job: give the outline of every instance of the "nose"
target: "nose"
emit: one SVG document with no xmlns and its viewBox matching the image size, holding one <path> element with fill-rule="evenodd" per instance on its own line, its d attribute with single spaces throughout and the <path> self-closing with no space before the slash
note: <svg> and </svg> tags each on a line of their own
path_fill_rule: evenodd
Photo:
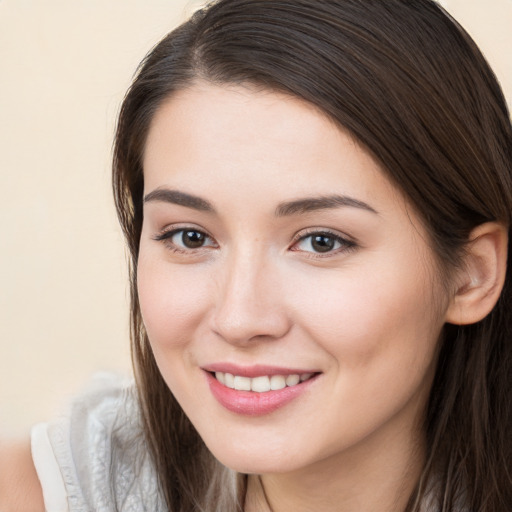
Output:
<svg viewBox="0 0 512 512">
<path fill-rule="evenodd" d="M 229 343 L 243 346 L 257 340 L 275 340 L 284 336 L 291 329 L 291 319 L 287 310 L 280 285 L 278 266 L 269 261 L 260 255 L 244 253 L 232 258 L 231 261 L 226 261 L 224 271 L 220 276 L 212 318 L 212 328 L 215 333 Z"/>
</svg>

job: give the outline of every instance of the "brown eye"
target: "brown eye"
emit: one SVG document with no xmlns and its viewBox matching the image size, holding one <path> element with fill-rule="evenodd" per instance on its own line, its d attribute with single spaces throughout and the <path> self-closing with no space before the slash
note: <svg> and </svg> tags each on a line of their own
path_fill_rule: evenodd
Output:
<svg viewBox="0 0 512 512">
<path fill-rule="evenodd" d="M 164 242 L 167 247 L 173 250 L 180 251 L 197 250 L 206 247 L 216 247 L 214 240 L 208 235 L 203 232 L 196 229 L 188 229 L 177 229 L 165 232 L 155 237 L 155 240 Z"/>
<path fill-rule="evenodd" d="M 336 241 L 334 237 L 323 234 L 318 234 L 320 235 L 315 235 L 311 237 L 311 247 L 317 252 L 323 253 L 328 252 L 334 249 Z"/>
<path fill-rule="evenodd" d="M 292 250 L 316 254 L 337 253 L 341 251 L 345 251 L 355 247 L 355 243 L 336 234 L 328 232 L 319 231 L 308 234 L 299 239 L 297 243 L 293 246 Z"/>
<path fill-rule="evenodd" d="M 188 230 L 182 230 L 181 233 L 181 244 L 185 247 L 192 249 L 200 248 L 204 245 L 207 238 L 205 234 L 198 231 Z"/>
</svg>

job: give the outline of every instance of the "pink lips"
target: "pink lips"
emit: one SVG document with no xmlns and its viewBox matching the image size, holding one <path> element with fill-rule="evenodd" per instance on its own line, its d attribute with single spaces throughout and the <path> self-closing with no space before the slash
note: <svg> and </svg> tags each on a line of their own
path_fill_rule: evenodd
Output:
<svg viewBox="0 0 512 512">
<path fill-rule="evenodd" d="M 214 364 L 204 368 L 208 383 L 213 395 L 221 405 L 230 411 L 241 415 L 254 416 L 269 414 L 284 406 L 304 393 L 317 378 L 318 374 L 299 384 L 278 390 L 272 390 L 265 392 L 242 391 L 229 388 L 219 382 L 212 373 L 220 372 L 252 378 L 264 375 L 270 376 L 275 375 L 281 375 L 285 376 L 294 374 L 317 373 L 312 371 L 298 370 L 293 369 L 263 366 L 240 367 L 230 364 Z"/>
</svg>

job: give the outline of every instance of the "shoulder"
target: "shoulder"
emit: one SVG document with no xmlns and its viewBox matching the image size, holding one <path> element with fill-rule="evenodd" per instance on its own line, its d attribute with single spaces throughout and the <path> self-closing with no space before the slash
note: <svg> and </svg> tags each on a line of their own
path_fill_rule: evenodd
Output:
<svg viewBox="0 0 512 512">
<path fill-rule="evenodd" d="M 0 509 L 3 512 L 18 511 L 22 510 L 29 512 L 44 512 L 45 509 L 43 499 L 42 491 L 31 454 L 30 441 L 28 438 L 23 441 L 0 441 Z"/>
<path fill-rule="evenodd" d="M 116 510 L 124 512 L 151 510 L 161 510 L 157 476 L 145 442 L 137 393 L 133 381 L 106 374 L 102 374 L 95 377 L 83 392 L 74 399 L 65 415 L 46 426 L 46 434 L 57 465 L 60 471 L 70 511 L 111 510 L 104 508 L 106 503 L 116 504 Z"/>
</svg>

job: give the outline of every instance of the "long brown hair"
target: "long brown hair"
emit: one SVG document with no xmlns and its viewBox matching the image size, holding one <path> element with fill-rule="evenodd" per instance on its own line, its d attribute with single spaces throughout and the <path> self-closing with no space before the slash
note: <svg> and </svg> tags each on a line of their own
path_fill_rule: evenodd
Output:
<svg viewBox="0 0 512 512">
<path fill-rule="evenodd" d="M 117 209 L 131 255 L 131 326 L 133 358 L 145 422 L 144 426 L 170 512 L 239 510 L 243 507 L 244 481 L 235 479 L 215 461 L 168 389 L 157 368 L 141 318 L 136 289 L 136 269 L 142 221 L 143 170 L 141 161 L 150 121 L 164 99 L 200 78 L 216 84 L 250 83 L 276 91 L 284 91 L 314 104 L 350 133 L 378 159 L 387 175 L 407 196 L 426 225 L 435 252 L 446 275 L 459 265 L 470 231 L 482 222 L 499 221 L 510 227 L 512 208 L 512 132 L 506 102 L 491 70 L 469 35 L 432 0 L 222 0 L 212 3 L 163 39 L 145 58 L 124 101 L 119 118 L 114 156 L 113 183 Z M 512 509 L 512 288 L 510 260 L 505 285 L 496 307 L 482 322 L 467 326 L 445 325 L 440 348 L 438 366 L 424 422 L 428 452 L 421 478 L 406 510 L 418 512 L 431 484 L 439 511 L 502 512 Z"/>
</svg>

